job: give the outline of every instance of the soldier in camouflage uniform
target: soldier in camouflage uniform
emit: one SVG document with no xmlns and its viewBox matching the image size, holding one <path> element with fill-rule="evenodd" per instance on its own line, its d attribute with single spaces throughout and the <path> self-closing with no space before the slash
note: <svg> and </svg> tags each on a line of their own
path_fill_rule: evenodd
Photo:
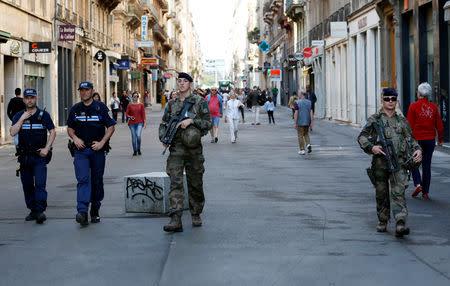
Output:
<svg viewBox="0 0 450 286">
<path fill-rule="evenodd" d="M 185 73 L 180 73 L 177 82 L 180 93 L 176 99 L 169 101 L 164 113 L 159 129 L 159 137 L 161 139 L 167 127 L 171 117 L 179 115 L 183 108 L 185 103 L 193 103 L 188 112 L 196 116 L 193 119 L 189 118 L 182 121 L 179 125 L 179 129 L 174 138 L 169 148 L 170 154 L 167 160 L 166 170 L 170 178 L 171 184 L 169 195 L 170 205 L 169 213 L 171 220 L 168 225 L 164 226 L 164 231 L 171 232 L 179 232 L 183 231 L 181 219 L 184 199 L 183 172 L 185 169 L 187 179 L 189 203 L 193 226 L 198 227 L 202 225 L 202 221 L 200 217 L 205 201 L 203 190 L 204 157 L 202 151 L 201 137 L 211 128 L 212 124 L 208 105 L 203 98 L 191 93 L 193 80 L 191 76 Z"/>
<path fill-rule="evenodd" d="M 392 208 L 394 218 L 396 222 L 396 236 L 399 237 L 409 234 L 409 229 L 405 225 L 408 213 L 405 198 L 405 191 L 408 185 L 408 178 L 405 164 L 410 154 L 414 154 L 412 160 L 416 163 L 421 161 L 422 157 L 421 149 L 417 142 L 413 138 L 411 129 L 406 119 L 395 111 L 398 95 L 396 91 L 390 88 L 384 88 L 382 94 L 382 108 L 375 114 L 370 117 L 358 137 L 358 142 L 361 148 L 368 154 L 373 155 L 371 168 L 367 170 L 370 178 L 376 190 L 376 195 L 377 213 L 379 222 L 377 228 L 377 232 L 385 232 L 390 216 L 390 209 Z M 377 124 L 378 119 L 382 121 L 384 126 L 384 131 L 386 139 L 392 141 L 397 155 L 398 162 L 401 167 L 399 171 L 393 174 L 389 172 L 387 161 L 384 153 L 380 145 L 374 145 L 373 138 L 377 138 L 377 134 L 373 124 Z M 391 200 L 389 193 L 389 181 L 391 188 Z"/>
</svg>

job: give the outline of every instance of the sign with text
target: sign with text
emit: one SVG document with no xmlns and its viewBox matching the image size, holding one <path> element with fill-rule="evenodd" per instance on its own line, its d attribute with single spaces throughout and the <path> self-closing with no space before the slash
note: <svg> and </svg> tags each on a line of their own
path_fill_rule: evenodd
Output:
<svg viewBox="0 0 450 286">
<path fill-rule="evenodd" d="M 312 56 L 313 54 L 313 50 L 310 48 L 305 48 L 303 51 L 303 53 L 304 57 L 308 58 Z"/>
<path fill-rule="evenodd" d="M 104 59 L 105 61 L 106 55 L 103 51 L 99 50 L 99 52 L 98 50 L 94 57 L 97 61 L 102 62 Z"/>
<path fill-rule="evenodd" d="M 330 26 L 331 38 L 339 38 L 337 39 L 347 38 L 347 22 L 330 22 Z"/>
<path fill-rule="evenodd" d="M 279 69 L 272 69 L 271 71 L 270 69 L 269 76 L 272 81 L 281 81 L 281 70 Z"/>
<path fill-rule="evenodd" d="M 51 42 L 30 42 L 29 45 L 29 53 L 51 53 Z"/>
<path fill-rule="evenodd" d="M 134 43 L 136 47 L 154 47 L 154 42 L 152 41 L 137 41 Z"/>
<path fill-rule="evenodd" d="M 158 65 L 159 64 L 159 60 L 156 58 L 142 58 L 141 60 L 141 64 L 156 65 Z"/>
<path fill-rule="evenodd" d="M 323 46 L 324 44 L 324 40 L 312 40 L 311 45 L 314 46 Z"/>
<path fill-rule="evenodd" d="M 122 70 L 129 70 L 130 68 L 130 61 L 128 60 L 118 60 L 117 62 L 119 66 L 118 65 L 117 69 Z"/>
<path fill-rule="evenodd" d="M 59 28 L 59 41 L 75 41 L 76 27 L 75 25 L 60 25 Z"/>
<path fill-rule="evenodd" d="M 141 32 L 142 30 L 141 36 L 141 40 L 143 41 L 147 41 L 147 32 L 148 28 L 147 25 L 148 21 L 148 17 L 147 15 L 143 15 L 142 17 L 141 15 Z"/>
</svg>

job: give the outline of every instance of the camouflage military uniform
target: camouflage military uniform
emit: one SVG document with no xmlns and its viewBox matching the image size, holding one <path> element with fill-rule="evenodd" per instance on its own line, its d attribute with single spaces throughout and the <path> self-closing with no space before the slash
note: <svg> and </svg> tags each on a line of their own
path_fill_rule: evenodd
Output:
<svg viewBox="0 0 450 286">
<path fill-rule="evenodd" d="M 194 215 L 201 214 L 205 201 L 203 190 L 204 157 L 202 153 L 202 147 L 200 139 L 195 146 L 186 146 L 182 140 L 182 135 L 186 130 L 179 128 L 169 149 L 170 154 L 167 160 L 166 171 L 170 177 L 171 183 L 171 188 L 169 194 L 170 206 L 169 215 L 176 214 L 182 216 L 184 198 L 183 175 L 183 171 L 186 171 L 189 199 L 190 212 Z M 212 124 L 208 105 L 205 100 L 201 97 L 192 94 L 184 100 L 193 103 L 192 107 L 187 112 L 195 114 L 194 125 L 187 128 L 197 128 L 202 134 L 211 128 Z M 179 114 L 183 108 L 184 102 L 177 98 L 169 102 L 165 110 L 159 129 L 159 137 L 161 138 L 170 120 L 170 118 Z"/>
<path fill-rule="evenodd" d="M 377 214 L 380 222 L 387 222 L 390 217 L 390 209 L 392 208 L 394 218 L 396 222 L 402 221 L 406 223 L 407 214 L 408 215 L 405 198 L 405 191 L 408 186 L 407 170 L 403 167 L 407 157 L 416 150 L 421 150 L 418 144 L 413 138 L 411 129 L 406 119 L 402 116 L 396 113 L 392 117 L 388 117 L 383 110 L 379 112 L 371 116 L 358 137 L 358 142 L 361 148 L 368 154 L 372 154 L 372 147 L 375 145 L 371 141 L 372 138 L 377 138 L 376 131 L 372 125 L 380 119 L 382 120 L 386 139 L 392 141 L 397 155 L 398 162 L 401 167 L 400 171 L 393 174 L 389 173 L 387 161 L 384 155 L 374 155 L 372 161 L 371 170 L 373 175 L 371 180 L 375 187 L 376 191 Z M 391 201 L 389 194 L 389 180 L 391 187 Z M 395 175 L 396 184 L 394 181 Z"/>
</svg>

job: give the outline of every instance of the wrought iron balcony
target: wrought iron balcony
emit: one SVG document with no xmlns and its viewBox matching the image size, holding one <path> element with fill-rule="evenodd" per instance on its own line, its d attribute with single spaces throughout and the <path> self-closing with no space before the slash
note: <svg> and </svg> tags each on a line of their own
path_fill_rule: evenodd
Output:
<svg viewBox="0 0 450 286">
<path fill-rule="evenodd" d="M 99 1 L 100 5 L 103 5 L 109 12 L 115 9 L 122 1 L 123 0 L 106 0 L 102 1 Z"/>
<path fill-rule="evenodd" d="M 160 39 L 161 42 L 165 42 L 166 41 L 168 37 L 166 32 L 164 26 L 160 26 L 159 24 L 155 24 L 152 29 L 153 33 L 156 37 Z"/>
<path fill-rule="evenodd" d="M 303 16 L 305 12 L 304 8 L 306 0 L 285 0 L 285 12 L 288 17 L 294 20 L 298 20 L 299 19 Z"/>
</svg>

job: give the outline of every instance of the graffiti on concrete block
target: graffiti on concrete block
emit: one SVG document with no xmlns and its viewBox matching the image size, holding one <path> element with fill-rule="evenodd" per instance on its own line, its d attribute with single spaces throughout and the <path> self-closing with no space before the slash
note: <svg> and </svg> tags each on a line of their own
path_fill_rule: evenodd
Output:
<svg viewBox="0 0 450 286">
<path fill-rule="evenodd" d="M 154 182 L 146 178 L 141 179 L 139 178 L 127 178 L 127 184 L 126 188 L 127 194 L 126 193 L 127 198 L 133 199 L 138 196 L 143 196 L 147 197 L 153 201 L 153 202 L 158 201 L 163 201 L 163 188 L 159 186 Z"/>
</svg>

